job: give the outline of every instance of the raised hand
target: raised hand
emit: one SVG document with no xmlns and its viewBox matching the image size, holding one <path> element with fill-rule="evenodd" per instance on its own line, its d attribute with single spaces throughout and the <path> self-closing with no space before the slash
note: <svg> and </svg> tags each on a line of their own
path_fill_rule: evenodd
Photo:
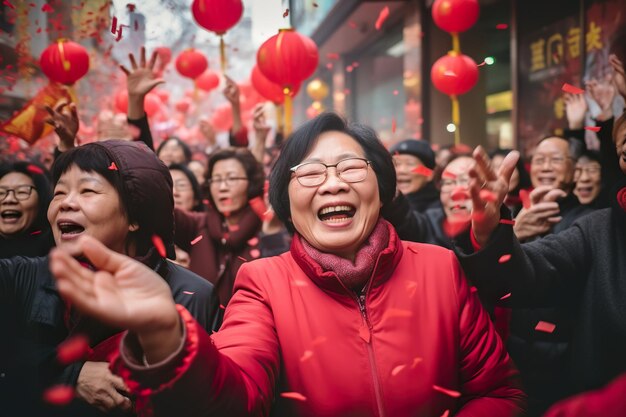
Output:
<svg viewBox="0 0 626 417">
<path fill-rule="evenodd" d="M 616 93 L 615 85 L 609 80 L 602 82 L 592 79 L 586 83 L 586 88 L 591 98 L 597 103 L 601 110 L 600 114 L 596 118 L 597 120 L 604 121 L 613 116 L 612 106 Z"/>
<path fill-rule="evenodd" d="M 585 98 L 583 94 L 565 94 L 564 99 L 566 116 L 568 121 L 568 127 L 573 130 L 578 129 L 583 129 L 585 117 L 588 107 Z"/>
<path fill-rule="evenodd" d="M 158 78 L 155 71 L 155 65 L 158 54 L 155 50 L 151 56 L 149 62 L 146 62 L 146 52 L 143 46 L 140 53 L 140 64 L 137 65 L 135 57 L 132 53 L 128 54 L 131 65 L 131 71 L 124 66 L 120 65 L 121 70 L 127 75 L 127 87 L 129 103 L 128 110 L 128 118 L 135 119 L 141 118 L 145 114 L 143 104 L 144 97 L 158 85 L 165 82 L 162 78 Z"/>
<path fill-rule="evenodd" d="M 498 225 L 500 220 L 500 209 L 508 192 L 510 179 L 515 168 L 520 154 L 516 151 L 510 152 L 504 159 L 497 174 L 489 165 L 489 159 L 482 147 L 478 146 L 473 152 L 473 156 L 476 162 L 475 166 L 470 170 L 469 174 L 471 178 L 470 189 L 473 204 L 472 213 L 472 232 L 478 243 L 483 246 L 488 242 L 491 235 Z M 493 199 L 485 199 L 480 195 L 485 190 Z"/>
<path fill-rule="evenodd" d="M 79 128 L 79 120 L 75 103 L 69 103 L 65 101 L 60 102 L 53 108 L 49 106 L 45 106 L 46 111 L 49 113 L 50 117 L 44 121 L 53 126 L 60 140 L 58 148 L 60 152 L 64 152 L 74 147 L 75 143 L 75 139 Z"/>
<path fill-rule="evenodd" d="M 514 232 L 519 240 L 523 241 L 549 232 L 553 225 L 559 222 L 562 218 L 558 216 L 560 209 L 556 199 L 565 197 L 566 193 L 562 190 L 549 186 L 539 186 L 530 193 L 531 207 L 522 209 L 515 220 Z"/>
<path fill-rule="evenodd" d="M 624 65 L 616 55 L 612 54 L 609 57 L 609 62 L 613 69 L 614 73 L 613 78 L 613 82 L 619 94 L 626 99 L 626 76 L 625 72 Z"/>
<path fill-rule="evenodd" d="M 225 75 L 224 76 L 226 83 L 223 93 L 226 99 L 233 105 L 239 106 L 240 102 L 240 91 L 238 86 L 232 79 Z"/>
<path fill-rule="evenodd" d="M 130 411 L 132 408 L 132 403 L 128 395 L 128 389 L 121 378 L 110 371 L 108 362 L 93 362 L 89 361 L 84 363 L 77 380 L 76 391 L 77 396 L 81 398 L 89 404 L 94 406 L 104 412 L 119 408 L 125 411 Z"/>
<path fill-rule="evenodd" d="M 272 128 L 267 124 L 266 120 L 264 108 L 264 103 L 260 103 L 256 105 L 253 111 L 253 127 L 255 132 L 256 140 L 265 143 L 269 132 Z"/>
<path fill-rule="evenodd" d="M 69 253 L 60 248 L 54 249 L 50 255 L 50 270 L 56 278 L 59 292 L 82 312 L 114 327 L 124 328 L 136 333 L 143 348 L 147 359 L 152 363 L 163 359 L 176 350 L 179 345 L 181 336 L 180 320 L 168 285 L 161 277 L 141 263 L 107 248 L 104 244 L 89 236 L 83 236 L 78 246 L 83 249 L 83 253 L 98 271 L 93 271 L 80 265 Z"/>
</svg>

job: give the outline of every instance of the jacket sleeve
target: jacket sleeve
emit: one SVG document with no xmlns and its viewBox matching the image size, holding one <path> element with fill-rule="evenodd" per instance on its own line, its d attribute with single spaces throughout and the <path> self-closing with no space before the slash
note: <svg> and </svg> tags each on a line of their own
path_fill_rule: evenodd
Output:
<svg viewBox="0 0 626 417">
<path fill-rule="evenodd" d="M 542 307 L 555 306 L 564 295 L 571 291 L 577 291 L 583 284 L 589 267 L 591 250 L 585 231 L 592 216 L 586 216 L 576 222 L 569 228 L 557 234 L 551 234 L 541 239 L 528 243 L 520 244 L 513 232 L 512 226 L 503 224 L 499 225 L 488 244 L 476 253 L 456 247 L 457 256 L 466 275 L 477 288 L 482 298 L 488 302 L 507 307 Z M 502 256 L 511 258 L 507 261 L 501 262 Z"/>
<path fill-rule="evenodd" d="M 434 236 L 430 222 L 425 214 L 412 210 L 406 197 L 399 192 L 388 206 L 383 207 L 382 212 L 383 217 L 393 225 L 397 232 L 401 240 L 425 243 L 438 244 Z"/>
<path fill-rule="evenodd" d="M 143 416 L 150 407 L 156 417 L 178 415 L 190 416 L 225 415 L 234 417 L 255 416 L 267 416 L 274 396 L 274 389 L 279 372 L 279 347 L 271 309 L 268 299 L 251 274 L 248 265 L 244 264 L 239 271 L 235 286 L 235 292 L 226 312 L 224 324 L 219 332 L 209 337 L 184 308 L 178 306 L 185 329 L 184 341 L 180 349 L 164 362 L 147 367 L 140 365 L 142 353 L 133 337 L 127 336 L 123 341 L 120 357 L 116 359 L 113 365 L 115 372 L 122 376 L 133 393 L 150 396 L 149 402 L 138 401 L 138 413 Z"/>
<path fill-rule="evenodd" d="M 460 346 L 460 387 L 461 395 L 460 399 L 462 406 L 456 416 L 461 417 L 480 416 L 501 417 L 523 415 L 526 404 L 526 396 L 521 389 L 519 374 L 495 330 L 487 313 L 483 308 L 475 292 L 471 291 L 458 262 L 451 253 L 456 280 L 457 294 L 459 306 Z"/>
<path fill-rule="evenodd" d="M 177 246 L 186 251 L 189 252 L 191 248 L 191 241 L 198 237 L 198 233 L 201 228 L 202 223 L 206 221 L 206 213 L 189 212 L 176 208 L 174 209 L 175 219 L 175 223 L 174 242 Z"/>
<path fill-rule="evenodd" d="M 127 119 L 128 123 L 138 129 L 139 129 L 139 136 L 135 140 L 143 142 L 151 149 L 155 152 L 153 137 L 152 137 L 147 117 L 145 114 L 143 118 L 137 119 Z"/>
</svg>

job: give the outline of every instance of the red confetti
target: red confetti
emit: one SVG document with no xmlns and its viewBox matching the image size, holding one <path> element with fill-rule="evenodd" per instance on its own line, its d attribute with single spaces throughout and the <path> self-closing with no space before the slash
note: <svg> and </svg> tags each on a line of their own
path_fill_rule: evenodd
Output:
<svg viewBox="0 0 626 417">
<path fill-rule="evenodd" d="M 433 389 L 440 392 L 445 394 L 454 398 L 457 398 L 461 396 L 461 393 L 457 391 L 444 388 L 441 387 L 436 385 L 433 385 Z"/>
<path fill-rule="evenodd" d="M 423 359 L 420 357 L 415 357 L 412 362 L 411 367 L 412 369 L 416 367 L 419 363 L 421 363 Z"/>
<path fill-rule="evenodd" d="M 15 6 L 7 0 L 6 0 L 2 3 L 6 6 L 7 6 L 12 9 L 15 9 Z"/>
<path fill-rule="evenodd" d="M 64 385 L 55 385 L 45 390 L 43 394 L 43 400 L 48 403 L 54 405 L 58 406 L 62 406 L 66 405 L 70 403 L 74 397 L 74 388 L 70 386 Z"/>
<path fill-rule="evenodd" d="M 249 204 L 252 209 L 255 213 L 261 220 L 265 220 L 267 209 L 265 203 L 261 197 L 256 197 L 250 200 L 249 199 Z"/>
<path fill-rule="evenodd" d="M 451 238 L 456 236 L 468 229 L 470 225 L 470 221 L 451 221 L 445 218 L 443 225 L 443 229 L 447 236 L 451 237 Z"/>
<path fill-rule="evenodd" d="M 395 376 L 403 370 L 403 369 L 407 366 L 403 364 L 404 365 L 399 365 L 393 368 L 390 375 Z"/>
<path fill-rule="evenodd" d="M 462 201 L 466 200 L 470 198 L 468 191 L 462 187 L 458 186 L 460 187 L 457 187 L 451 192 L 450 197 L 452 201 Z"/>
<path fill-rule="evenodd" d="M 109 170 L 113 170 L 117 171 L 118 169 L 115 163 L 116 162 L 112 162 L 108 168 Z"/>
<path fill-rule="evenodd" d="M 449 417 L 450 410 L 448 409 L 446 409 L 442 415 L 439 417 Z"/>
<path fill-rule="evenodd" d="M 410 172 L 412 172 L 419 175 L 427 177 L 431 176 L 433 174 L 433 170 L 430 169 L 423 165 L 419 165 Z"/>
<path fill-rule="evenodd" d="M 44 174 L 44 171 L 39 167 L 35 165 L 31 164 L 30 163 L 27 167 L 27 169 L 31 174 L 42 175 Z"/>
<path fill-rule="evenodd" d="M 237 257 L 237 258 L 244 262 L 246 262 L 248 261 L 244 258 L 240 256 Z"/>
<path fill-rule="evenodd" d="M 388 18 L 389 14 L 389 7 L 387 6 L 381 10 L 377 19 L 375 25 L 376 30 L 380 30 L 385 20 Z"/>
<path fill-rule="evenodd" d="M 484 60 L 483 62 L 482 62 L 478 64 L 477 63 L 477 67 L 481 67 L 487 64 L 486 63 Z"/>
<path fill-rule="evenodd" d="M 225 310 L 226 307 L 222 304 L 220 304 L 219 307 L 220 309 Z"/>
<path fill-rule="evenodd" d="M 498 222 L 501 224 L 511 225 L 515 225 L 515 220 L 506 219 L 502 219 Z"/>
<path fill-rule="evenodd" d="M 258 244 L 259 240 L 257 237 L 253 237 L 247 241 L 248 245 L 252 246 L 256 246 Z"/>
<path fill-rule="evenodd" d="M 500 264 L 508 262 L 511 258 L 511 254 L 505 254 L 501 256 L 498 261 Z"/>
<path fill-rule="evenodd" d="M 601 129 L 601 127 L 595 126 L 585 126 L 584 129 L 587 130 L 595 132 L 599 132 Z"/>
<path fill-rule="evenodd" d="M 355 22 L 351 21 L 349 21 L 348 24 L 350 28 L 355 29 L 357 28 L 357 24 Z"/>
<path fill-rule="evenodd" d="M 396 132 L 397 124 L 395 117 L 393 117 L 392 120 L 392 124 L 391 128 L 393 134 L 394 133 Z"/>
<path fill-rule="evenodd" d="M 36 31 L 36 33 L 41 33 L 42 32 L 42 28 L 38 28 Z"/>
<path fill-rule="evenodd" d="M 110 29 L 112 34 L 116 34 L 117 28 L 117 17 L 113 16 L 115 17 L 112 17 L 112 22 L 111 29 Z"/>
<path fill-rule="evenodd" d="M 37 230 L 32 232 L 31 231 L 30 235 L 38 235 L 42 233 L 42 231 L 41 230 Z"/>
<path fill-rule="evenodd" d="M 195 245 L 197 243 L 201 240 L 202 240 L 203 236 L 204 235 L 199 235 L 190 242 L 191 245 Z"/>
<path fill-rule="evenodd" d="M 510 297 L 511 295 L 511 293 L 508 293 L 503 296 L 499 298 L 501 299 L 499 300 L 504 300 Z"/>
<path fill-rule="evenodd" d="M 260 251 L 257 249 L 253 249 L 251 250 L 250 251 L 250 256 L 255 259 L 260 257 Z"/>
<path fill-rule="evenodd" d="M 184 294 L 190 295 L 194 295 L 195 293 L 196 292 L 187 291 L 183 291 Z"/>
<path fill-rule="evenodd" d="M 549 333 L 553 333 L 556 327 L 556 325 L 552 323 L 541 321 L 539 321 L 535 327 L 535 330 L 538 331 Z"/>
<path fill-rule="evenodd" d="M 310 350 L 306 350 L 300 359 L 300 362 L 304 362 L 309 359 L 313 356 L 313 352 Z"/>
<path fill-rule="evenodd" d="M 340 57 L 338 53 L 327 53 L 327 59 L 334 60 L 338 60 Z"/>
<path fill-rule="evenodd" d="M 53 8 L 48 4 L 47 3 L 43 5 L 41 9 L 42 12 L 49 13 L 54 12 Z"/>
<path fill-rule="evenodd" d="M 306 397 L 303 395 L 299 393 L 295 392 L 284 392 L 279 395 L 284 398 L 292 399 L 300 401 L 306 401 Z"/>
<path fill-rule="evenodd" d="M 31 2 L 30 4 L 29 2 L 29 7 L 33 8 L 36 7 L 36 4 Z"/>
<path fill-rule="evenodd" d="M 63 365 L 67 365 L 81 360 L 85 358 L 89 351 L 89 340 L 85 335 L 79 334 L 68 339 L 61 343 L 57 348 L 57 360 Z"/>
<path fill-rule="evenodd" d="M 508 24 L 506 23 L 500 23 L 496 25 L 496 29 L 499 30 L 504 30 L 508 29 Z"/>
<path fill-rule="evenodd" d="M 492 202 L 492 203 L 497 201 L 497 196 L 491 191 L 486 189 L 482 189 L 479 193 L 479 195 L 480 199 L 486 202 Z"/>
<path fill-rule="evenodd" d="M 396 96 L 400 93 L 399 92 L 398 90 L 393 90 L 393 95 Z"/>
<path fill-rule="evenodd" d="M 519 196 L 522 202 L 523 206 L 523 208 L 527 209 L 531 207 L 531 202 L 529 194 L 529 191 L 523 189 L 519 191 Z"/>
<path fill-rule="evenodd" d="M 283 18 L 284 18 L 288 17 L 289 13 L 289 9 L 287 8 L 283 14 Z"/>
<path fill-rule="evenodd" d="M 584 90 L 567 83 L 564 83 L 562 87 L 562 91 L 573 94 L 583 94 L 584 92 Z"/>
<path fill-rule="evenodd" d="M 240 227 L 238 226 L 240 225 L 235 224 L 233 225 L 229 225 L 227 226 L 230 232 L 234 232 L 238 231 Z"/>
<path fill-rule="evenodd" d="M 158 235 L 154 234 L 151 239 L 154 246 L 161 257 L 166 257 L 166 253 L 165 246 L 162 240 Z"/>
<path fill-rule="evenodd" d="M 456 179 L 456 175 L 448 171 L 444 171 L 442 175 L 442 178 L 445 179 L 452 179 L 452 180 Z"/>
</svg>

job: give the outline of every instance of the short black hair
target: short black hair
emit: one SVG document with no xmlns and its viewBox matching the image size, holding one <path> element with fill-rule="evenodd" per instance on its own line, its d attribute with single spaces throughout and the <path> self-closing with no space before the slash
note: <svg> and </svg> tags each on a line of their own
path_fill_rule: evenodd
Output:
<svg viewBox="0 0 626 417">
<path fill-rule="evenodd" d="M 189 146 L 183 141 L 177 137 L 170 137 L 165 140 L 161 142 L 156 151 L 156 155 L 159 156 L 162 149 L 169 141 L 174 141 L 182 148 L 185 160 L 184 163 L 189 163 L 192 159 L 192 152 Z"/>
<path fill-rule="evenodd" d="M 348 123 L 345 119 L 333 112 L 326 112 L 306 122 L 293 132 L 284 145 L 270 175 L 270 189 L 269 196 L 272 207 L 279 219 L 286 225 L 289 230 L 293 232 L 293 226 L 289 220 L 291 215 L 288 188 L 292 175 L 290 169 L 302 162 L 305 157 L 313 147 L 321 134 L 330 131 L 339 131 L 353 138 L 363 149 L 366 158 L 370 161 L 377 178 L 380 199 L 384 209 L 394 198 L 396 190 L 396 175 L 392 157 L 380 140 L 373 129 L 362 124 Z"/>
<path fill-rule="evenodd" d="M 173 163 L 168 167 L 170 171 L 175 170 L 182 172 L 186 176 L 190 182 L 192 187 L 194 199 L 196 203 L 192 208 L 192 211 L 199 212 L 204 211 L 204 207 L 202 203 L 202 197 L 199 184 L 195 176 L 187 166 L 183 164 Z"/>
<path fill-rule="evenodd" d="M 585 158 L 589 160 L 590 161 L 596 162 L 602 165 L 602 156 L 600 152 L 595 150 L 586 150 L 580 155 L 579 160 L 583 158 Z"/>
<path fill-rule="evenodd" d="M 49 173 L 47 169 L 41 165 L 37 163 L 29 161 L 16 161 L 14 162 L 5 162 L 0 165 L 0 178 L 13 172 L 18 172 L 27 176 L 32 180 L 38 195 L 38 207 L 37 216 L 31 228 L 48 229 L 49 225 L 47 219 L 47 213 L 48 207 L 52 198 L 52 187 L 49 180 Z"/>
<path fill-rule="evenodd" d="M 512 190 L 511 194 L 518 195 L 520 190 L 527 189 L 532 187 L 530 176 L 526 168 L 523 158 L 519 157 L 516 165 L 519 175 L 519 183 L 517 187 L 513 190 Z M 490 158 L 500 155 L 499 156 L 505 157 L 513 150 L 506 148 L 497 148 L 490 153 Z"/>
<path fill-rule="evenodd" d="M 210 181 L 215 164 L 219 161 L 229 159 L 234 159 L 241 163 L 245 170 L 248 182 L 247 196 L 248 200 L 262 196 L 265 179 L 263 167 L 256 159 L 249 149 L 241 147 L 229 147 L 214 151 L 209 157 L 207 175 Z M 216 207 L 210 192 L 209 199 L 213 207 Z"/>
</svg>

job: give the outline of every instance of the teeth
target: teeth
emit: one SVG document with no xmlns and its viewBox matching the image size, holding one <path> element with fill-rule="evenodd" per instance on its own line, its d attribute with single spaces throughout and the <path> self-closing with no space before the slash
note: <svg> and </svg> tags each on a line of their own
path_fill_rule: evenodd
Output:
<svg viewBox="0 0 626 417">
<path fill-rule="evenodd" d="M 341 211 L 351 211 L 353 208 L 351 206 L 343 205 L 338 205 L 340 206 L 336 206 L 326 207 L 320 210 L 320 215 L 324 215 L 332 212 Z"/>
</svg>

